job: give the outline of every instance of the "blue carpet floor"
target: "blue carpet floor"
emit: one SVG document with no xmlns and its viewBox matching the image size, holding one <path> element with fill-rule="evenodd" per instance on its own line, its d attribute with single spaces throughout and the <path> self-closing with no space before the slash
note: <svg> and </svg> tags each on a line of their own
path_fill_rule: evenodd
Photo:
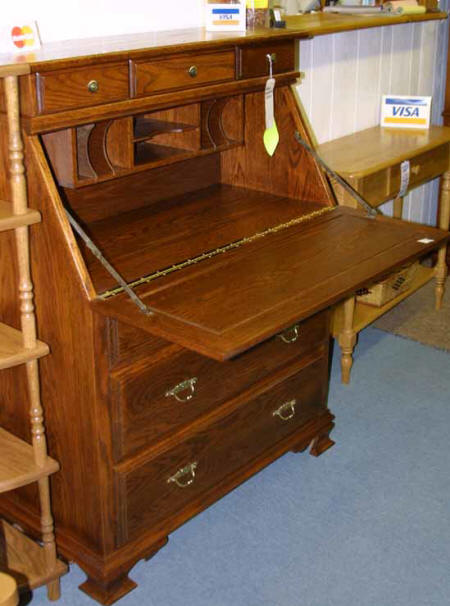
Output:
<svg viewBox="0 0 450 606">
<path fill-rule="evenodd" d="M 287 454 L 170 536 L 168 545 L 149 562 L 139 562 L 130 574 L 139 587 L 119 602 L 120 606 L 450 606 L 450 354 L 373 329 L 361 333 L 350 387 L 340 385 L 338 356 L 335 350 L 329 405 L 336 416 L 335 446 L 317 460 L 306 454 Z M 62 581 L 61 606 L 87 606 L 96 603 L 76 589 L 85 575 L 75 565 Z M 46 604 L 45 588 L 34 593 L 32 606 Z"/>
</svg>

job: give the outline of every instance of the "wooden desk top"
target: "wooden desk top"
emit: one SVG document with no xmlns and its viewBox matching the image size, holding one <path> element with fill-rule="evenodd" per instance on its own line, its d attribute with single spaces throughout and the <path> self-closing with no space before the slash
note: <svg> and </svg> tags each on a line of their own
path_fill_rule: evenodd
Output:
<svg viewBox="0 0 450 606">
<path fill-rule="evenodd" d="M 346 177 L 361 178 L 429 150 L 435 148 L 444 143 L 450 142 L 450 127 L 432 126 L 427 130 L 384 128 L 377 126 L 319 145 L 316 152 L 337 172 Z"/>
<path fill-rule="evenodd" d="M 221 33 L 206 32 L 204 28 L 165 31 L 103 37 L 47 43 L 39 50 L 29 53 L 12 53 L 0 54 L 0 77 L 8 75 L 21 75 L 26 73 L 39 71 L 43 66 L 52 69 L 106 62 L 113 60 L 128 59 L 131 52 L 135 58 L 141 52 L 148 56 L 153 52 L 159 54 L 218 47 L 226 43 L 243 45 L 268 39 L 273 40 L 287 38 L 307 38 L 337 32 L 422 21 L 447 19 L 447 13 L 437 12 L 415 15 L 389 17 L 371 16 L 358 16 L 323 13 L 287 17 L 287 29 L 258 29 L 245 32 Z"/>
</svg>

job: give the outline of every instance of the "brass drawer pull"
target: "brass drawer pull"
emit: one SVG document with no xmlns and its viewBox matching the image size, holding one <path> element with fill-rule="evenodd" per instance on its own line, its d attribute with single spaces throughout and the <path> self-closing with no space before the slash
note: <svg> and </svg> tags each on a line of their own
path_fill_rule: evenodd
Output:
<svg viewBox="0 0 450 606">
<path fill-rule="evenodd" d="M 181 402 L 185 402 L 191 400 L 194 395 L 195 391 L 195 386 L 197 382 L 197 378 L 193 377 L 178 384 L 174 387 L 165 393 L 165 397 L 174 397 L 177 401 Z M 188 392 L 183 397 L 178 395 L 183 392 Z"/>
<path fill-rule="evenodd" d="M 281 333 L 277 336 L 285 343 L 293 343 L 297 341 L 299 337 L 300 333 L 299 326 L 300 325 L 296 324 L 295 325 L 287 329 L 282 333 Z"/>
<path fill-rule="evenodd" d="M 98 92 L 99 88 L 99 84 L 97 80 L 91 80 L 90 82 L 89 80 L 87 87 L 89 92 L 94 93 Z"/>
<path fill-rule="evenodd" d="M 273 411 L 272 416 L 279 416 L 283 421 L 287 421 L 291 419 L 295 416 L 295 411 L 296 399 L 292 400 L 284 403 L 277 409 Z"/>
<path fill-rule="evenodd" d="M 198 74 L 198 69 L 196 65 L 192 65 L 188 70 L 188 73 L 191 78 L 195 78 Z"/>
<path fill-rule="evenodd" d="M 194 482 L 195 476 L 195 472 L 198 465 L 197 462 L 193 462 L 180 469 L 172 476 L 167 479 L 167 483 L 171 483 L 174 482 L 178 487 L 182 488 L 186 487 L 190 485 Z M 183 482 L 180 480 L 185 476 L 189 476 L 189 478 Z"/>
<path fill-rule="evenodd" d="M 412 174 L 417 176 L 419 173 L 421 169 L 421 166 L 419 165 L 415 165 L 411 167 L 411 172 Z"/>
</svg>

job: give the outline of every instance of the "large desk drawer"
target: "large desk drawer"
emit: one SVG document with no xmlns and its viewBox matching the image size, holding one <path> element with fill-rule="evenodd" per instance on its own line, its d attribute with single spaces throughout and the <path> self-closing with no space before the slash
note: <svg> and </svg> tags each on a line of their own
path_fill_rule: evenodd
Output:
<svg viewBox="0 0 450 606">
<path fill-rule="evenodd" d="M 117 419 L 114 443 L 116 460 L 131 454 L 139 449 L 154 443 L 166 435 L 195 420 L 202 415 L 288 364 L 296 360 L 328 339 L 328 313 L 324 312 L 309 319 L 230 361 L 219 362 L 185 349 L 174 346 L 165 351 L 166 355 L 153 364 L 148 364 L 148 358 L 144 358 L 127 367 L 111 372 L 111 389 L 112 407 Z"/>
<path fill-rule="evenodd" d="M 129 78 L 128 63 L 101 66 L 93 66 L 40 73 L 36 74 L 36 80 L 38 104 L 38 112 L 44 114 L 122 100 L 126 100 L 129 95 Z"/>
<path fill-rule="evenodd" d="M 328 358 L 323 356 L 305 368 L 254 399 L 243 403 L 238 409 L 224 418 L 220 418 L 185 441 L 139 466 L 130 470 L 117 472 L 116 479 L 119 513 L 119 542 L 135 537 L 143 531 L 152 529 L 186 509 L 186 517 L 189 517 L 189 509 L 200 496 L 215 488 L 228 476 L 247 466 L 257 457 L 284 438 L 300 429 L 303 424 L 325 411 L 327 386 Z"/>
<path fill-rule="evenodd" d="M 227 50 L 208 53 L 172 55 L 164 58 L 147 61 L 136 61 L 132 63 L 132 77 L 134 96 L 138 97 L 169 90 L 235 80 L 235 50 Z"/>
</svg>

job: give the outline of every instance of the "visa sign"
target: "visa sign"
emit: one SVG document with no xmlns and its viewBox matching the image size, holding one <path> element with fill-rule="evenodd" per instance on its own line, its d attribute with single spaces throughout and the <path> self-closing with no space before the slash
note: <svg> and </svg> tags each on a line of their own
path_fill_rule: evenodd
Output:
<svg viewBox="0 0 450 606">
<path fill-rule="evenodd" d="M 382 99 L 381 120 L 381 126 L 387 127 L 424 129 L 429 128 L 430 120 L 431 97 L 407 96 L 400 96 L 384 95 Z"/>
</svg>

